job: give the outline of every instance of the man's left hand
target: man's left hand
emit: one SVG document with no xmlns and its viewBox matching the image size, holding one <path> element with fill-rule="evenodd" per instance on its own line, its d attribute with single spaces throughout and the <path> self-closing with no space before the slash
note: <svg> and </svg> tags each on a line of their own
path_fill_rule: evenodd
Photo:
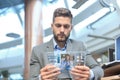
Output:
<svg viewBox="0 0 120 80">
<path fill-rule="evenodd" d="M 89 80 L 90 74 L 90 68 L 86 66 L 80 65 L 75 66 L 74 68 L 72 68 L 70 72 L 73 77 L 74 80 Z"/>
</svg>

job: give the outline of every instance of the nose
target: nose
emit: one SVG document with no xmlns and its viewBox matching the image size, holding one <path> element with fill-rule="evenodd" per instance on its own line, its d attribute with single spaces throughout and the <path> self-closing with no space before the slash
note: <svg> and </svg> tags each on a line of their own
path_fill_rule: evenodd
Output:
<svg viewBox="0 0 120 80">
<path fill-rule="evenodd" d="M 60 29 L 61 32 L 65 32 L 63 31 L 65 30 L 63 24 Z"/>
</svg>

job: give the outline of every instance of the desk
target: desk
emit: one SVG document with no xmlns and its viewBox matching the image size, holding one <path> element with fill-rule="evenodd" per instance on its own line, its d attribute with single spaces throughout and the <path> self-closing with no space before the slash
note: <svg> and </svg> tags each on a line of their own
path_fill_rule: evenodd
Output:
<svg viewBox="0 0 120 80">
<path fill-rule="evenodd" d="M 120 63 L 119 65 L 115 65 L 104 70 L 104 75 L 105 77 L 109 76 L 116 75 L 120 74 Z"/>
<path fill-rule="evenodd" d="M 106 77 L 101 78 L 101 80 L 120 80 L 120 75 L 116 75 L 112 76 Z"/>
<path fill-rule="evenodd" d="M 120 62 L 114 62 L 110 64 L 105 67 L 104 65 L 105 68 L 103 68 L 104 70 L 104 77 L 107 77 L 120 74 Z M 120 79 L 119 78 L 119 80 L 120 80 Z"/>
</svg>

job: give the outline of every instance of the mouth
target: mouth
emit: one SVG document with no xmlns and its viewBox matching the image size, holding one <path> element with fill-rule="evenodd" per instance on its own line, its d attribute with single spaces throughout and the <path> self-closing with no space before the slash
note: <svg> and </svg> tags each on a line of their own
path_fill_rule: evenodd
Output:
<svg viewBox="0 0 120 80">
<path fill-rule="evenodd" d="M 63 37 L 66 35 L 62 33 L 60 34 L 57 35 Z"/>
<path fill-rule="evenodd" d="M 57 35 L 61 38 L 65 38 L 65 35 L 63 34 Z"/>
</svg>

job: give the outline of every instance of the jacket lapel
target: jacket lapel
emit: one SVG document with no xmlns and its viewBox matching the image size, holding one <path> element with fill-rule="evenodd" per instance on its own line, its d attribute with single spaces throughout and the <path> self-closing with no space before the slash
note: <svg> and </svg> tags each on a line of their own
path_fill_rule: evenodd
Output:
<svg viewBox="0 0 120 80">
<path fill-rule="evenodd" d="M 73 50 L 72 45 L 72 40 L 70 38 L 67 43 L 67 47 L 66 51 L 72 51 Z"/>
<path fill-rule="evenodd" d="M 54 50 L 53 37 L 46 45 L 46 52 L 53 52 Z"/>
</svg>

